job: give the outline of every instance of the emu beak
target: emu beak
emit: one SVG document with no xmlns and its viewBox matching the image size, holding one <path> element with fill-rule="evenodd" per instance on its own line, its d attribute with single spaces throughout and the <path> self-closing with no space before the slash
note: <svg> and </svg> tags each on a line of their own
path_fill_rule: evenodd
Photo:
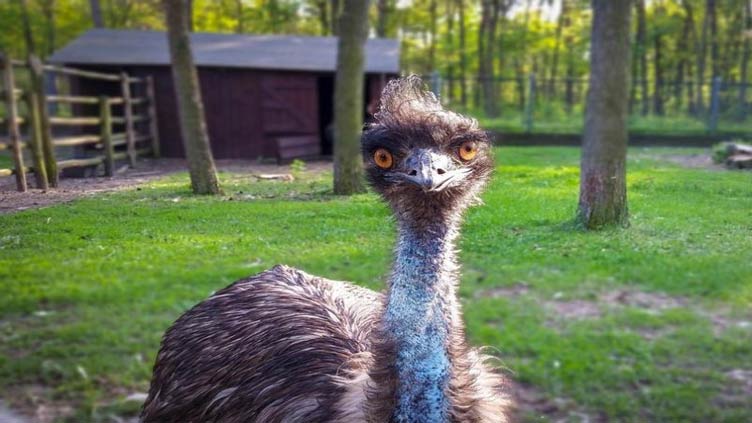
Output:
<svg viewBox="0 0 752 423">
<path fill-rule="evenodd" d="M 418 149 L 405 159 L 406 170 L 401 176 L 404 180 L 421 188 L 425 191 L 442 191 L 459 173 L 456 171 L 449 171 L 450 161 L 446 155 L 436 153 L 427 149 Z"/>
</svg>

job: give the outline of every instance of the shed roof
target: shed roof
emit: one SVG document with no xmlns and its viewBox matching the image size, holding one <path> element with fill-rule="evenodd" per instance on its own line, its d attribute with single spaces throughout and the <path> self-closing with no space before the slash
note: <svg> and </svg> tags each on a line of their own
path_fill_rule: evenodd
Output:
<svg viewBox="0 0 752 423">
<path fill-rule="evenodd" d="M 247 35 L 208 33 L 191 33 L 191 42 L 196 65 L 201 66 L 314 71 L 334 71 L 336 67 L 337 37 L 326 37 L 275 35 Z M 159 31 L 91 29 L 54 53 L 49 59 L 50 63 L 90 65 L 168 65 L 170 61 L 166 33 Z M 365 70 L 370 73 L 399 73 L 399 42 L 395 39 L 368 39 L 365 48 Z"/>
</svg>

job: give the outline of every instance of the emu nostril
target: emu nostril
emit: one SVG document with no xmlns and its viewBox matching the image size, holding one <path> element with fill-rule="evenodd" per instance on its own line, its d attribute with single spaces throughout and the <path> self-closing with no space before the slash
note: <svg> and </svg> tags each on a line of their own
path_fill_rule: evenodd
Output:
<svg viewBox="0 0 752 423">
<path fill-rule="evenodd" d="M 441 175 L 445 174 L 447 172 L 444 169 L 440 168 L 438 168 L 437 171 L 438 174 Z"/>
<path fill-rule="evenodd" d="M 409 176 L 416 176 L 417 174 L 417 170 L 414 169 L 409 172 Z"/>
</svg>

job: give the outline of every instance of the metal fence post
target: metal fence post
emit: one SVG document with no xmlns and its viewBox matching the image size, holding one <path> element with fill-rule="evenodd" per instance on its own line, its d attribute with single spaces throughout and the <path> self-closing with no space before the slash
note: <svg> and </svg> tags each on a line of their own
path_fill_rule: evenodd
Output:
<svg viewBox="0 0 752 423">
<path fill-rule="evenodd" d="M 707 127 L 708 132 L 715 133 L 717 129 L 720 110 L 720 92 L 722 79 L 719 75 L 713 79 L 711 95 L 710 112 Z"/>
<path fill-rule="evenodd" d="M 534 114 L 534 106 L 536 94 L 536 77 L 534 72 L 529 75 L 529 92 L 527 101 L 525 105 L 525 109 L 524 113 L 523 122 L 525 129 L 526 133 L 531 133 L 533 129 L 534 123 L 533 112 Z"/>
</svg>

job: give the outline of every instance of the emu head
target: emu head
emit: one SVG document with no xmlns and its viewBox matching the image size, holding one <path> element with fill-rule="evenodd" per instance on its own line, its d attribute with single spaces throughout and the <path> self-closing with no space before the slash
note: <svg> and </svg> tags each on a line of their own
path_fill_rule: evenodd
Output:
<svg viewBox="0 0 752 423">
<path fill-rule="evenodd" d="M 400 221 L 416 223 L 422 225 L 438 220 L 444 221 L 459 217 L 466 208 L 475 201 L 489 177 L 493 168 L 491 144 L 486 133 L 478 128 L 477 121 L 444 109 L 435 95 L 425 89 L 420 78 L 415 75 L 390 81 L 383 91 L 379 110 L 375 115 L 375 121 L 367 127 L 362 139 L 362 149 L 367 177 L 371 185 L 389 204 Z"/>
</svg>

